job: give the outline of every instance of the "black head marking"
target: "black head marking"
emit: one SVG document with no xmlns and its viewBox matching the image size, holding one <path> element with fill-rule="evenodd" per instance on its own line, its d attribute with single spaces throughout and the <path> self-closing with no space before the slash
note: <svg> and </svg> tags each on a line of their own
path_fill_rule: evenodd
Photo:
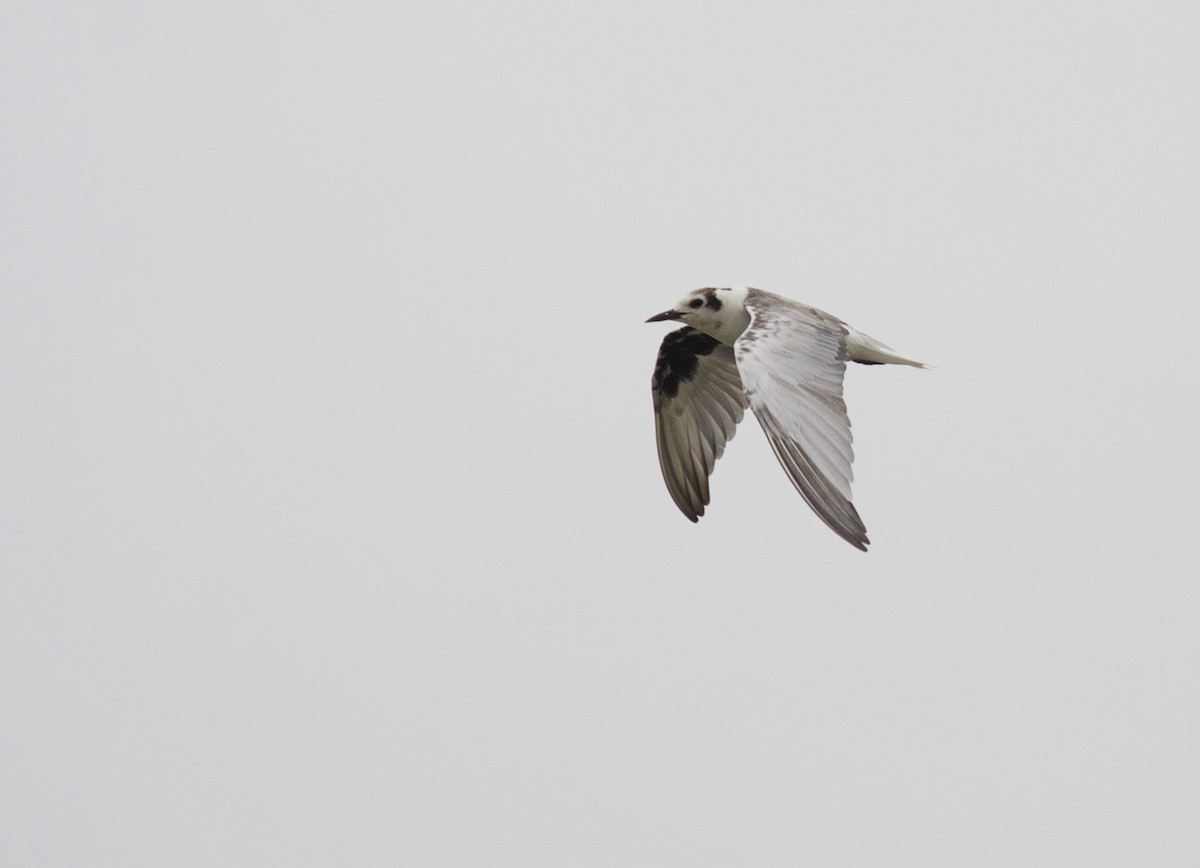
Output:
<svg viewBox="0 0 1200 868">
<path fill-rule="evenodd" d="M 719 311 L 722 307 L 722 303 L 716 295 L 716 289 L 710 288 L 705 290 L 705 306 L 714 311 L 714 312 Z"/>
<path fill-rule="evenodd" d="M 652 388 L 668 399 L 677 396 L 680 385 L 687 382 L 694 377 L 699 363 L 699 357 L 711 354 L 718 344 L 717 340 L 694 329 L 688 327 L 668 333 L 661 345 L 652 381 Z"/>
</svg>

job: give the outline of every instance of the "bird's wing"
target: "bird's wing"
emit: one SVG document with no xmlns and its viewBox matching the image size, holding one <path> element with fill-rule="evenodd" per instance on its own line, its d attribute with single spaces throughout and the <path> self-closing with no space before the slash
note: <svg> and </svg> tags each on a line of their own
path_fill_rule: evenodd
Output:
<svg viewBox="0 0 1200 868">
<path fill-rule="evenodd" d="M 652 381 L 652 388 L 658 453 L 665 482 L 677 506 L 693 522 L 698 521 L 710 499 L 708 478 L 743 416 L 747 403 L 732 348 L 690 327 L 668 333 L 661 344 Z"/>
<path fill-rule="evenodd" d="M 812 509 L 841 537 L 864 552 L 869 542 L 865 527 L 851 501 L 852 461 L 852 432 L 843 397 L 847 328 L 837 319 L 816 309 L 761 291 L 751 290 L 744 302 L 752 320 L 734 345 L 735 357 L 749 403 L 788 476 Z"/>
</svg>

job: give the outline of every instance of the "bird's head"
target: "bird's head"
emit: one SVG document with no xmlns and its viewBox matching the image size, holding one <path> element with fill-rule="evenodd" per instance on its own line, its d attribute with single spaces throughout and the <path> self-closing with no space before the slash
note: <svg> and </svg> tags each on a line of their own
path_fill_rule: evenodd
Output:
<svg viewBox="0 0 1200 868">
<path fill-rule="evenodd" d="M 732 344 L 741 334 L 749 323 L 750 317 L 743 303 L 748 290 L 744 288 L 702 288 L 694 291 L 685 296 L 671 309 L 650 317 L 647 322 L 677 320 L 726 344 Z"/>
</svg>

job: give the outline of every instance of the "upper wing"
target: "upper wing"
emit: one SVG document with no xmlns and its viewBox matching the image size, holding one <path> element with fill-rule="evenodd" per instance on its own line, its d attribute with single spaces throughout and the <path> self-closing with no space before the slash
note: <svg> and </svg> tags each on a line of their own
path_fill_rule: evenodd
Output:
<svg viewBox="0 0 1200 868">
<path fill-rule="evenodd" d="M 845 540 L 865 552 L 868 541 L 865 527 L 851 501 L 853 451 L 850 423 L 842 396 L 842 385 L 847 355 L 846 346 L 847 329 L 841 321 L 818 310 L 757 290 L 751 290 L 744 302 L 752 321 L 733 347 L 748 400 L 789 478 L 814 511 Z"/>
<path fill-rule="evenodd" d="M 665 482 L 677 506 L 694 523 L 709 502 L 708 477 L 743 416 L 747 403 L 732 348 L 690 327 L 686 327 L 667 334 L 661 345 L 652 381 L 652 386 L 658 454 Z"/>
</svg>

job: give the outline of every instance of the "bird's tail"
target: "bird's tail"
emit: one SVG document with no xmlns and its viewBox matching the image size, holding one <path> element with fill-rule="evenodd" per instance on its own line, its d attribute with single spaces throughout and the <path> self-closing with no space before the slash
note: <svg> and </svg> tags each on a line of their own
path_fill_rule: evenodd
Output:
<svg viewBox="0 0 1200 868">
<path fill-rule="evenodd" d="M 921 368 L 928 367 L 923 363 L 909 359 L 898 354 L 888 346 L 870 337 L 847 326 L 847 358 L 851 361 L 863 364 L 889 364 L 906 365 Z"/>
</svg>

